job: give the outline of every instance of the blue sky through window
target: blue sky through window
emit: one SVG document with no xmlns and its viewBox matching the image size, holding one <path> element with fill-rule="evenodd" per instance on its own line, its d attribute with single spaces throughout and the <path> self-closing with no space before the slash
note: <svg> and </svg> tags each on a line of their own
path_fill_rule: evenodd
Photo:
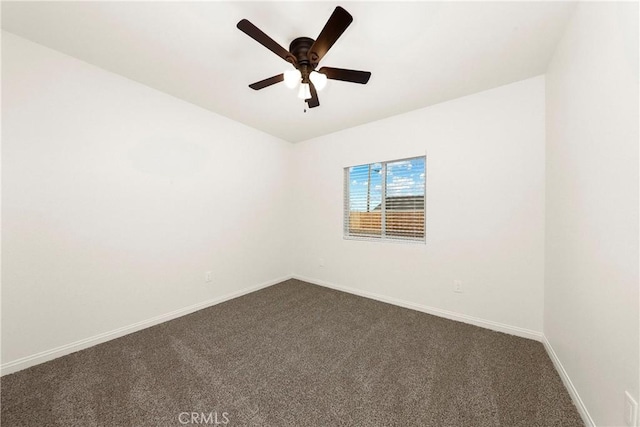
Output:
<svg viewBox="0 0 640 427">
<path fill-rule="evenodd" d="M 350 210 L 363 212 L 372 211 L 382 203 L 382 163 L 375 163 L 368 165 L 362 165 L 349 168 L 349 190 Z M 386 163 L 386 185 L 387 197 L 410 196 L 424 195 L 425 171 L 425 157 L 410 159 Z"/>
</svg>

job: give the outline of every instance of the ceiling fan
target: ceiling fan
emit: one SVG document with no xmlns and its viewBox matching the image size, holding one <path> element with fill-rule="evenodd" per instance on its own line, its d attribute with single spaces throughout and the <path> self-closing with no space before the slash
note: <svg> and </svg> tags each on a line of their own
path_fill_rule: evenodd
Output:
<svg viewBox="0 0 640 427">
<path fill-rule="evenodd" d="M 329 67 L 323 67 L 316 71 L 319 62 L 352 22 L 353 18 L 346 10 L 339 6 L 335 9 L 316 40 L 306 37 L 298 37 L 291 42 L 288 51 L 246 19 L 239 21 L 236 27 L 286 61 L 293 65 L 294 69 L 288 70 L 281 74 L 251 84 L 248 86 L 256 91 L 280 82 L 284 81 L 286 86 L 292 89 L 299 85 L 298 97 L 305 100 L 310 108 L 320 106 L 317 91 L 324 87 L 328 79 L 338 80 L 355 83 L 366 84 L 371 76 L 371 72 Z"/>
</svg>

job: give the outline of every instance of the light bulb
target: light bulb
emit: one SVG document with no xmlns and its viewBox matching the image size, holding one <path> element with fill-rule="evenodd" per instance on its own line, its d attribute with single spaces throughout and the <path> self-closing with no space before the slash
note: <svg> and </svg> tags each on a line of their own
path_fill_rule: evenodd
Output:
<svg viewBox="0 0 640 427">
<path fill-rule="evenodd" d="M 284 72 L 284 82 L 287 88 L 293 89 L 300 83 L 301 79 L 301 75 L 300 71 L 296 69 L 291 69 L 293 70 L 288 70 Z"/>
<path fill-rule="evenodd" d="M 301 83 L 300 88 L 298 94 L 298 98 L 303 99 L 303 100 L 311 98 L 311 96 L 310 87 L 308 83 Z"/>
<path fill-rule="evenodd" d="M 317 91 L 320 91 L 326 86 L 327 82 L 327 76 L 324 74 L 319 72 L 313 71 L 312 70 L 309 77 L 311 81 L 314 85 Z"/>
</svg>

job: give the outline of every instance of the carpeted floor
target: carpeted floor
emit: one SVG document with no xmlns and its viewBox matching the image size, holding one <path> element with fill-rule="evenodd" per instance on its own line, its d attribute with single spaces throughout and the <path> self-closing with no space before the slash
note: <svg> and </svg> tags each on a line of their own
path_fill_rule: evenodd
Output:
<svg viewBox="0 0 640 427">
<path fill-rule="evenodd" d="M 297 281 L 291 280 L 262 290 L 2 378 L 1 385 L 1 426 L 171 426 L 212 424 L 234 426 L 508 426 L 583 426 L 580 418 L 541 343 L 488 330 Z"/>
</svg>

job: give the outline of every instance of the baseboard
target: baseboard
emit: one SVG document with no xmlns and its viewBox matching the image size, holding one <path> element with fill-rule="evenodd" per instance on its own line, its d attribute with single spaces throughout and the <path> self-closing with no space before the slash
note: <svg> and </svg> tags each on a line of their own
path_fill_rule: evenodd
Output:
<svg viewBox="0 0 640 427">
<path fill-rule="evenodd" d="M 596 425 L 590 415 L 572 382 L 552 347 L 546 338 L 543 333 L 462 314 L 410 302 L 349 287 L 341 286 L 315 279 L 294 274 L 292 278 L 325 287 L 399 306 L 461 322 L 489 329 L 539 341 L 543 344 L 547 352 L 572 399 L 583 421 L 587 427 L 595 427 Z"/>
<path fill-rule="evenodd" d="M 104 342 L 147 328 L 256 291 L 282 282 L 292 278 L 317 285 L 368 298 L 406 308 L 461 322 L 542 342 L 586 426 L 592 427 L 596 426 L 566 371 L 550 343 L 543 334 L 535 331 L 470 316 L 406 301 L 349 287 L 341 286 L 315 279 L 294 274 L 265 282 L 216 298 L 202 302 L 101 334 L 28 356 L 0 365 L 0 375 L 7 375 Z"/>
<path fill-rule="evenodd" d="M 562 380 L 571 397 L 573 402 L 577 409 L 586 427 L 595 427 L 596 425 L 579 395 L 570 378 L 559 359 L 553 348 L 544 335 L 542 342 L 546 350 Z"/>
<path fill-rule="evenodd" d="M 223 296 L 198 303 L 123 327 L 71 343 L 31 355 L 0 365 L 0 375 L 7 375 L 54 359 L 137 331 L 174 319 L 194 312 L 256 291 L 276 284 L 292 278 L 292 276 L 287 276 L 261 283 Z"/>
<path fill-rule="evenodd" d="M 543 334 L 532 330 L 474 317 L 463 314 L 419 304 L 413 303 L 379 294 L 364 291 L 354 288 L 336 285 L 331 283 L 294 274 L 292 278 L 325 287 L 364 297 L 437 316 L 481 327 L 488 329 L 542 342 L 543 340 Z"/>
</svg>

